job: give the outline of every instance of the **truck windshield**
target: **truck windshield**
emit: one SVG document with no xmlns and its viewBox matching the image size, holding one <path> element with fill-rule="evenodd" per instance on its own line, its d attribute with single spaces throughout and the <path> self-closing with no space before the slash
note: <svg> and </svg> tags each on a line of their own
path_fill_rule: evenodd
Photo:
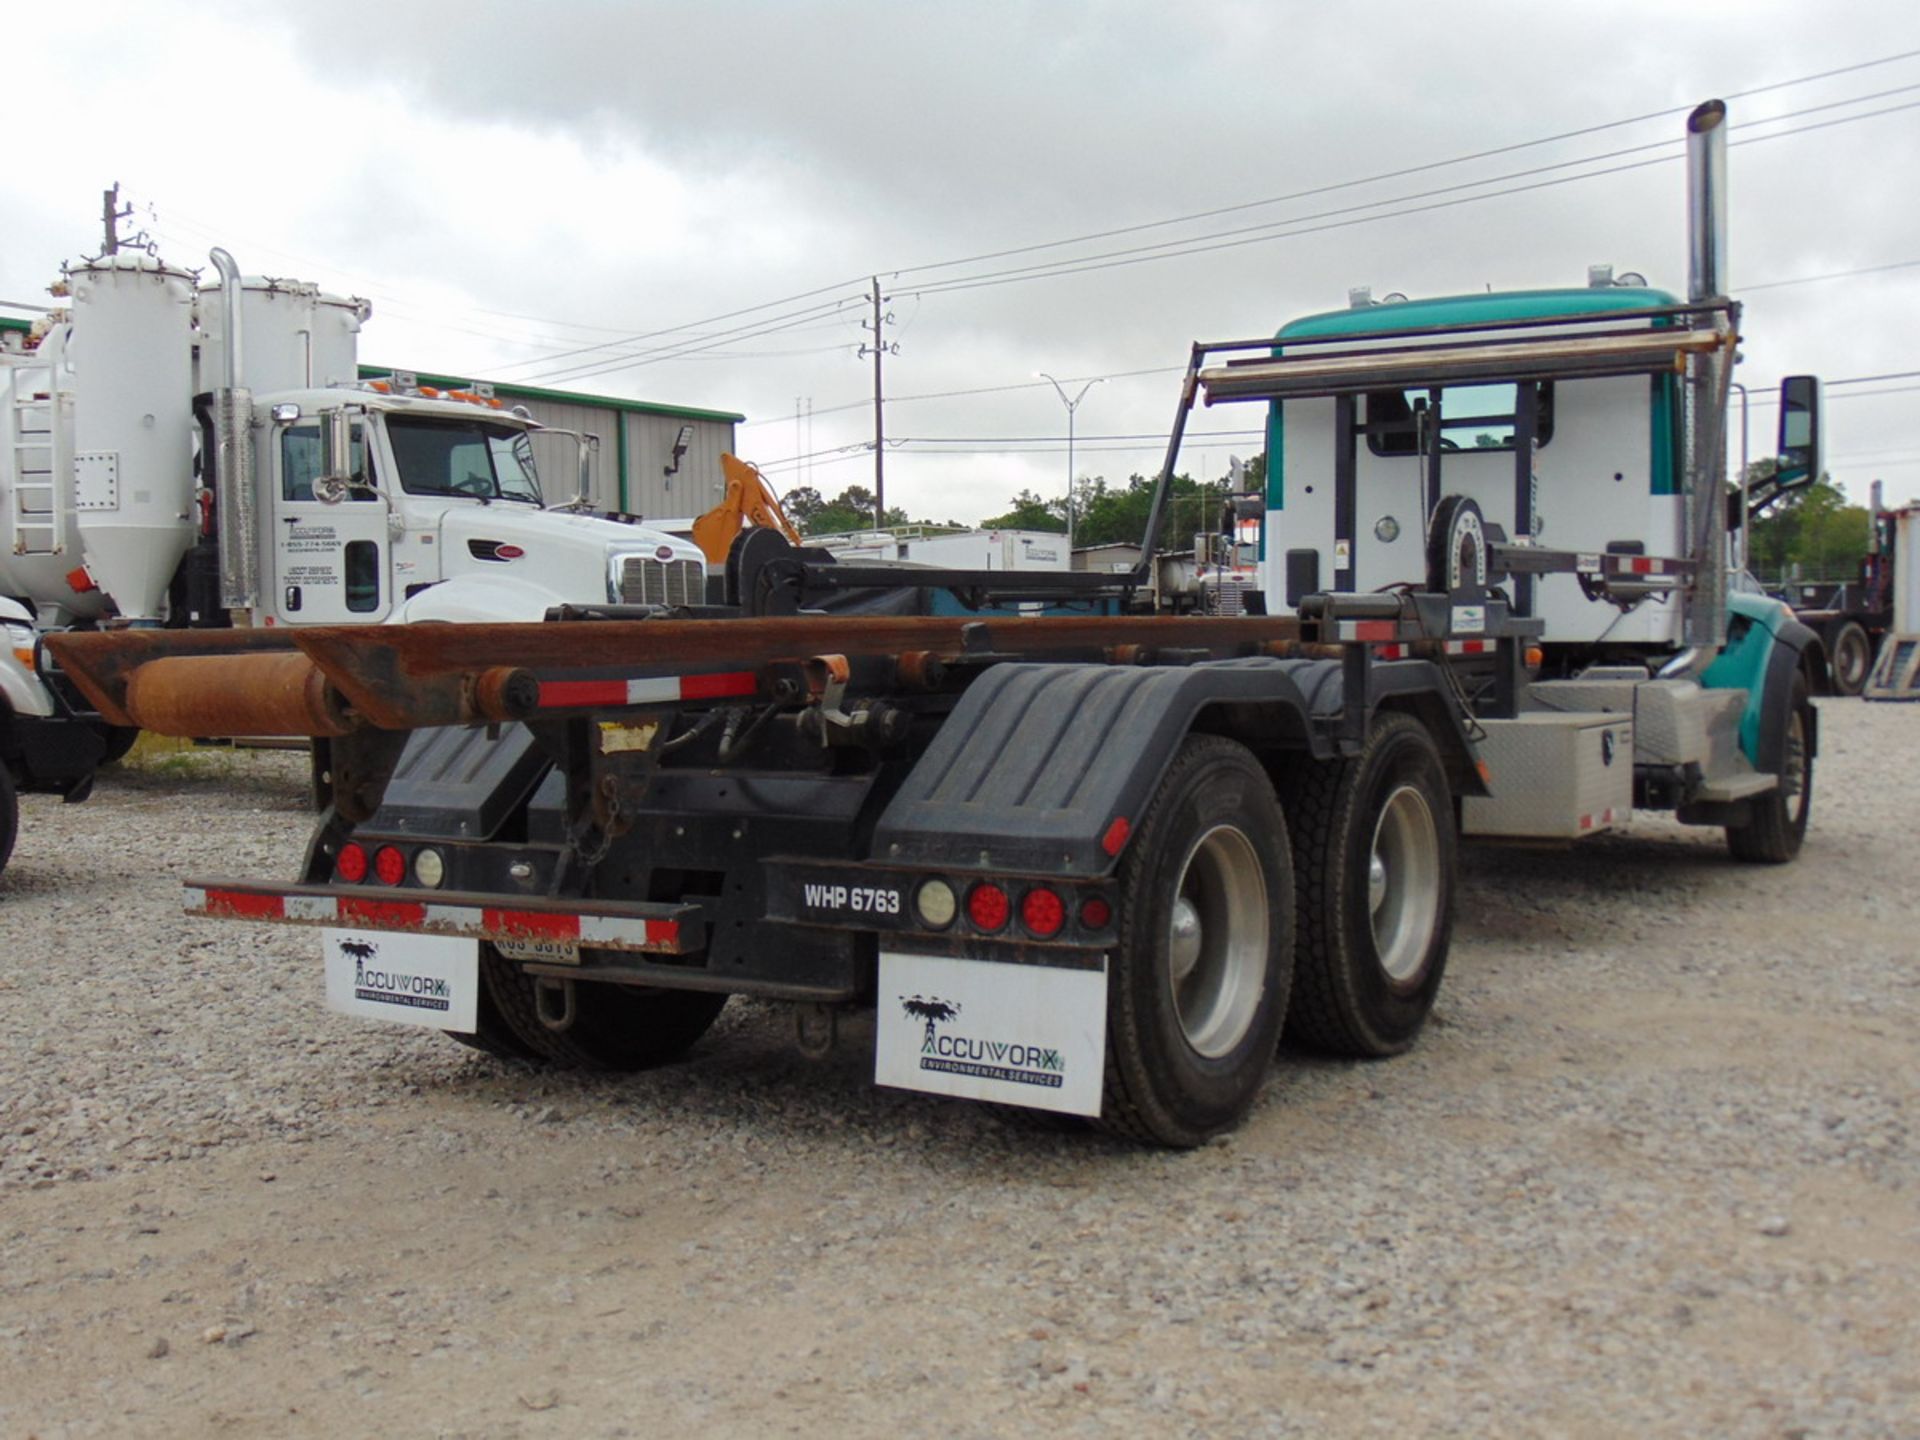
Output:
<svg viewBox="0 0 1920 1440">
<path fill-rule="evenodd" d="M 389 414 L 386 424 L 403 491 L 411 495 L 463 495 L 487 500 L 502 499 L 542 504 L 528 432 L 510 425 Z"/>
</svg>

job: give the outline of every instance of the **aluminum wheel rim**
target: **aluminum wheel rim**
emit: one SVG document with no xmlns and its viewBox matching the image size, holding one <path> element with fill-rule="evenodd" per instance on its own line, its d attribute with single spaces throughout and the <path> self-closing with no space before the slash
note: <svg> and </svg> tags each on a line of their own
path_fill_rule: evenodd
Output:
<svg viewBox="0 0 1920 1440">
<path fill-rule="evenodd" d="M 1424 968 L 1441 909 L 1440 851 L 1437 827 L 1426 798 L 1416 786 L 1402 785 L 1387 797 L 1374 830 L 1368 864 L 1368 908 L 1375 951 L 1389 978 L 1398 984 L 1413 980 Z"/>
<path fill-rule="evenodd" d="M 1785 795 L 1785 809 L 1790 824 L 1798 824 L 1804 812 L 1807 797 L 1805 724 L 1801 710 L 1797 705 L 1791 713 L 1785 737 L 1785 762 L 1781 782 Z"/>
<path fill-rule="evenodd" d="M 1835 668 L 1842 688 L 1851 694 L 1863 686 L 1871 664 L 1871 652 L 1864 633 L 1850 630 L 1841 637 L 1841 642 L 1836 648 Z"/>
<path fill-rule="evenodd" d="M 1169 980 L 1175 1012 L 1186 1042 L 1200 1055 L 1215 1059 L 1235 1049 L 1251 1028 L 1262 998 L 1269 950 L 1267 884 L 1258 855 L 1248 836 L 1231 825 L 1218 825 L 1202 834 L 1189 850 L 1180 870 L 1168 926 Z"/>
</svg>

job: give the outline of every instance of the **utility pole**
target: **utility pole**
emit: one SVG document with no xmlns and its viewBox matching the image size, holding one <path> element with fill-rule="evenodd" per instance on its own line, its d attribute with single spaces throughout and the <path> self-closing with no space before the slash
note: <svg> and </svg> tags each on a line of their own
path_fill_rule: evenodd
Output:
<svg viewBox="0 0 1920 1440">
<path fill-rule="evenodd" d="M 117 254 L 120 247 L 118 225 L 121 220 L 131 217 L 133 210 L 131 206 L 121 207 L 119 201 L 119 186 L 116 181 L 111 188 L 103 192 L 103 209 L 102 213 L 104 244 L 103 254 L 109 256 Z"/>
<path fill-rule="evenodd" d="M 1045 379 L 1052 385 L 1066 409 L 1068 421 L 1068 482 L 1066 498 L 1067 545 L 1071 564 L 1075 514 L 1074 497 L 1074 427 L 1077 408 L 1094 385 L 1103 383 L 1104 377 L 1097 377 L 1086 382 L 1071 401 L 1059 381 L 1045 372 L 1034 372 L 1036 378 Z"/>
<path fill-rule="evenodd" d="M 888 344 L 882 336 L 883 325 L 892 322 L 892 315 L 882 311 L 883 299 L 879 282 L 876 275 L 872 280 L 871 293 L 873 318 L 869 326 L 873 335 L 873 345 L 862 345 L 859 354 L 862 358 L 869 353 L 873 355 L 874 383 L 875 529 L 883 528 L 886 509 L 884 499 L 884 433 L 882 364 L 884 355 L 890 351 L 897 354 L 898 344 Z"/>
</svg>

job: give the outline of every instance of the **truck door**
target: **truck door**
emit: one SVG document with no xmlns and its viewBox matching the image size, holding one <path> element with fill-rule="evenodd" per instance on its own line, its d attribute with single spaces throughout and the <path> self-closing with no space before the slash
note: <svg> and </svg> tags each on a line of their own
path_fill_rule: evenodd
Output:
<svg viewBox="0 0 1920 1440">
<path fill-rule="evenodd" d="M 394 603 L 389 576 L 389 505 L 382 492 L 362 422 L 351 426 L 354 481 L 346 499 L 331 504 L 315 498 L 315 483 L 322 474 L 322 421 L 312 418 L 274 427 L 269 483 L 274 497 L 271 541 L 274 584 L 271 613 L 276 624 L 371 623 L 386 617 Z"/>
</svg>

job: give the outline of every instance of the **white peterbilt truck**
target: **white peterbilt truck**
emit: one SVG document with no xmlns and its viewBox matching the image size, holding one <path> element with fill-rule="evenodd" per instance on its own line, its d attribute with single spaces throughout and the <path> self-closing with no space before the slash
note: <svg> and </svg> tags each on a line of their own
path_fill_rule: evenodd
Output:
<svg viewBox="0 0 1920 1440">
<path fill-rule="evenodd" d="M 38 633 L 109 627 L 238 628 L 382 621 L 535 620 L 556 605 L 680 605 L 705 600 L 706 563 L 689 541 L 589 511 L 583 499 L 549 510 L 530 452 L 531 415 L 507 408 L 483 386 L 449 393 L 401 377 L 361 382 L 356 343 L 371 306 L 303 282 L 243 276 L 225 250 L 212 251 L 213 283 L 145 253 L 115 253 L 68 269 L 62 305 L 0 353 L 0 593 L 9 635 L 0 673 L 0 865 L 12 828 L 15 785 L 83 796 L 95 767 L 133 739 L 91 716 L 48 663 Z M 581 447 L 582 496 L 590 454 Z"/>
</svg>

